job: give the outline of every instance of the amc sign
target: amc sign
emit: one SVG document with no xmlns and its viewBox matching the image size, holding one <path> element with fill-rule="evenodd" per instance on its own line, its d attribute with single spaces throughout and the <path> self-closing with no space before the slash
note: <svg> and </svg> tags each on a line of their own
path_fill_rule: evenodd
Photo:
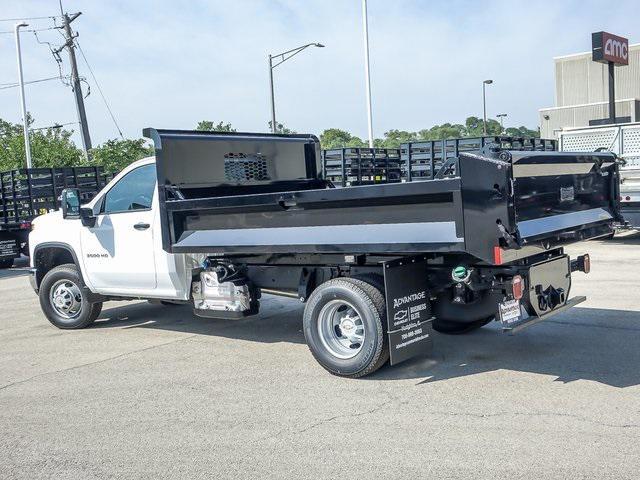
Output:
<svg viewBox="0 0 640 480">
<path fill-rule="evenodd" d="M 605 32 L 604 31 L 592 33 L 592 60 L 597 62 L 606 63 L 612 62 L 616 65 L 628 65 L 629 48 L 628 39 Z"/>
</svg>

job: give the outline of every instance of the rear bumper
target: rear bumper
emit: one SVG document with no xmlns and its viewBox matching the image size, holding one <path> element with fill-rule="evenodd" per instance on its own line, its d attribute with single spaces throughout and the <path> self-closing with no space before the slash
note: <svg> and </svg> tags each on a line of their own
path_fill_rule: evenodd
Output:
<svg viewBox="0 0 640 480">
<path fill-rule="evenodd" d="M 516 324 L 507 326 L 503 325 L 503 331 L 510 334 L 514 334 L 528 327 L 539 323 L 549 318 L 565 311 L 587 300 L 585 296 L 577 296 L 568 300 L 567 303 L 539 316 L 529 316 Z"/>
</svg>

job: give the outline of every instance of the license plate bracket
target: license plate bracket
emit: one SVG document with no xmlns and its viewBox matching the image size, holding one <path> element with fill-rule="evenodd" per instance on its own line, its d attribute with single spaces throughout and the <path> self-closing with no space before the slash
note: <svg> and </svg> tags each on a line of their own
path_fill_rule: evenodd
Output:
<svg viewBox="0 0 640 480">
<path fill-rule="evenodd" d="M 498 308 L 499 317 L 502 324 L 503 328 L 510 328 L 519 323 L 523 318 L 521 305 L 519 300 L 513 299 L 499 303 Z"/>
</svg>

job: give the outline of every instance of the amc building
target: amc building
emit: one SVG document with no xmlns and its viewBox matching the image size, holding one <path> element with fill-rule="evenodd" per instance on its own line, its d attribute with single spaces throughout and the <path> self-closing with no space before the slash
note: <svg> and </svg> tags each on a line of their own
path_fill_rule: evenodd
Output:
<svg viewBox="0 0 640 480">
<path fill-rule="evenodd" d="M 555 138 L 560 129 L 570 127 L 588 127 L 590 120 L 606 118 L 609 114 L 608 101 L 608 65 L 592 61 L 592 51 L 554 58 L 555 68 L 555 107 L 540 109 L 539 114 L 541 138 Z M 629 45 L 628 66 L 615 66 L 615 83 L 616 117 L 630 117 L 630 122 L 640 122 L 640 44 Z"/>
</svg>

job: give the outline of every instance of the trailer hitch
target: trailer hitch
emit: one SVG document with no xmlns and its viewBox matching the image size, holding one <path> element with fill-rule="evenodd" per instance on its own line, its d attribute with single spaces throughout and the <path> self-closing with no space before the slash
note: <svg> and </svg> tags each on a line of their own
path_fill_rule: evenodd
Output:
<svg viewBox="0 0 640 480">
<path fill-rule="evenodd" d="M 537 285 L 535 289 L 538 301 L 538 306 L 540 311 L 553 310 L 559 305 L 565 304 L 566 299 L 566 295 L 563 288 L 555 288 L 550 285 L 547 289 L 543 290 L 541 285 Z"/>
</svg>

